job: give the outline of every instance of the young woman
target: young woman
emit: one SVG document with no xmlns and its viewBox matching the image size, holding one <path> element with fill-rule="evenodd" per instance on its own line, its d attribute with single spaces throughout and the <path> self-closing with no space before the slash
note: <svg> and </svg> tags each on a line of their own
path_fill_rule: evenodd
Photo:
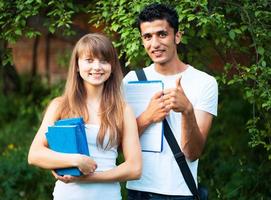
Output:
<svg viewBox="0 0 271 200">
<path fill-rule="evenodd" d="M 74 199 L 78 200 L 93 199 L 104 199 L 117 200 L 121 199 L 120 188 L 118 181 L 132 180 L 140 177 L 142 164 L 140 147 L 137 126 L 135 117 L 130 107 L 124 102 L 121 91 L 122 73 L 116 51 L 108 38 L 100 34 L 87 34 L 80 39 L 74 47 L 71 59 L 65 90 L 63 95 L 52 100 L 47 109 L 40 127 L 33 141 L 29 151 L 28 160 L 29 164 L 35 165 L 47 169 L 51 169 L 71 167 L 78 167 L 84 175 L 79 177 L 75 177 L 67 175 L 63 176 L 54 175 L 58 180 L 55 185 L 53 195 L 55 200 L 64 200 Z M 55 121 L 64 118 L 78 117 L 82 116 L 85 122 L 85 127 L 88 143 L 90 153 L 90 157 L 78 154 L 66 154 L 53 151 L 49 149 L 45 134 L 49 125 L 53 125 Z M 125 161 L 116 167 L 117 152 L 119 145 L 122 149 Z"/>
</svg>

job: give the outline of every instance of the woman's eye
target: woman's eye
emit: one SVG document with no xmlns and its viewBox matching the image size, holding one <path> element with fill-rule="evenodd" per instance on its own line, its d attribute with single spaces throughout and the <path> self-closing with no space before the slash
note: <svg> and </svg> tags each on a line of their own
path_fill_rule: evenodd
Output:
<svg viewBox="0 0 271 200">
<path fill-rule="evenodd" d="M 104 60 L 101 60 L 100 63 L 104 64 L 108 64 L 108 61 Z"/>
<path fill-rule="evenodd" d="M 86 62 L 91 63 L 94 61 L 91 59 L 85 59 Z"/>
</svg>

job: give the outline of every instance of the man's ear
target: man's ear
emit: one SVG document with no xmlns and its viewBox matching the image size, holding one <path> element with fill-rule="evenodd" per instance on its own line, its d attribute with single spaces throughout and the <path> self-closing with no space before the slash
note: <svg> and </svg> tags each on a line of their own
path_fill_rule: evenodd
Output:
<svg viewBox="0 0 271 200">
<path fill-rule="evenodd" d="M 175 35 L 175 43 L 178 44 L 181 42 L 182 34 L 182 32 L 178 31 Z"/>
</svg>

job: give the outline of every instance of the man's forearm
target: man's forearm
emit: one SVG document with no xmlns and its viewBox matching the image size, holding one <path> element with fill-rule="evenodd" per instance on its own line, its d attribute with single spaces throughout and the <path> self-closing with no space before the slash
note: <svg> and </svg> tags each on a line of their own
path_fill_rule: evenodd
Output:
<svg viewBox="0 0 271 200">
<path fill-rule="evenodd" d="M 192 107 L 186 111 L 182 113 L 182 134 L 181 138 L 182 144 L 182 149 L 186 157 L 190 160 L 194 160 L 198 159 L 202 152 L 204 146 L 205 140 L 203 136 L 200 131 L 199 127 L 197 123 L 193 107 Z"/>
<path fill-rule="evenodd" d="M 143 112 L 139 117 L 138 116 L 136 120 L 137 122 L 139 136 L 141 136 L 144 131 L 151 123 L 151 121 L 146 118 Z"/>
</svg>

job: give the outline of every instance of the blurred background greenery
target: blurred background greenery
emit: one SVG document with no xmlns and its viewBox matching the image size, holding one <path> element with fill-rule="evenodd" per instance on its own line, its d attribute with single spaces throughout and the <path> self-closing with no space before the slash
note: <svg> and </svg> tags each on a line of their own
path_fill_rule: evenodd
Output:
<svg viewBox="0 0 271 200">
<path fill-rule="evenodd" d="M 214 120 L 205 149 L 199 164 L 199 181 L 208 187 L 211 199 L 266 200 L 271 199 L 271 191 L 269 187 L 271 180 L 270 172 L 271 146 L 271 70 L 270 66 L 271 56 L 271 4 L 269 0 L 249 0 L 235 1 L 212 0 L 206 1 L 175 0 L 173 1 L 162 1 L 175 7 L 180 17 L 180 28 L 184 33 L 179 50 L 181 59 L 186 62 L 215 76 L 219 84 L 219 101 L 218 116 Z M 41 122 L 43 113 L 50 100 L 62 92 L 65 79 L 55 79 L 50 68 L 50 53 L 46 53 L 45 65 L 46 73 L 39 73 L 38 65 L 42 62 L 38 57 L 37 45 L 42 37 L 47 38 L 45 49 L 54 47 L 50 39 L 59 38 L 69 42 L 70 46 L 57 53 L 57 61 L 58 70 L 66 71 L 70 52 L 73 44 L 81 35 L 87 32 L 102 32 L 110 36 L 119 52 L 120 59 L 124 73 L 132 69 L 140 68 L 150 63 L 142 47 L 137 29 L 134 25 L 135 16 L 145 5 L 155 1 L 143 0 L 130 1 L 126 0 L 106 1 L 61 1 L 23 0 L 6 1 L 0 0 L 0 24 L 1 28 L 0 37 L 0 86 L 1 90 L 0 97 L 0 199 L 7 200 L 40 200 L 51 199 L 54 180 L 50 172 L 27 165 L 27 155 L 30 144 Z M 32 51 L 31 70 L 23 73 L 19 73 L 14 48 L 22 38 L 29 38 L 33 43 L 33 49 L 24 49 L 24 51 Z M 78 21 L 85 21 L 89 27 L 78 29 Z M 118 163 L 122 160 L 120 156 Z"/>
</svg>

